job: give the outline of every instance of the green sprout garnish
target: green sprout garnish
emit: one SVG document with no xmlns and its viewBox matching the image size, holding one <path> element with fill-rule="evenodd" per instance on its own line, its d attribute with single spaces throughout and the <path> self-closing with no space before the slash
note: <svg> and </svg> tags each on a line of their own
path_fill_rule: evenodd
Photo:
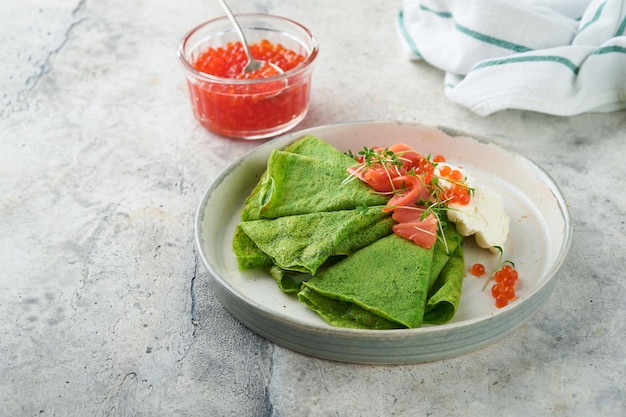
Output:
<svg viewBox="0 0 626 417">
<path fill-rule="evenodd" d="M 511 267 L 515 268 L 515 263 L 509 260 L 502 260 L 504 252 L 503 248 L 499 246 L 494 246 L 492 247 L 499 251 L 499 257 L 498 261 L 497 266 L 494 271 L 489 277 L 486 281 L 483 286 L 482 291 L 486 291 L 485 290 L 490 282 L 495 278 L 495 273 L 500 270 L 501 270 L 504 265 L 507 264 L 511 265 Z"/>
</svg>

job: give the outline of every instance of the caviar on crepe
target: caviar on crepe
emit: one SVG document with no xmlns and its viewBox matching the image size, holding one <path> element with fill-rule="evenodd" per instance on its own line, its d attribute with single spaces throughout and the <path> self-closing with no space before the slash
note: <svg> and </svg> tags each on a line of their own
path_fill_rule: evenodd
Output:
<svg viewBox="0 0 626 417">
<path fill-rule="evenodd" d="M 358 163 L 347 169 L 350 175 L 347 181 L 357 178 L 369 185 L 376 191 L 390 196 L 383 212 L 393 212 L 392 217 L 397 223 L 391 229 L 399 236 L 411 240 L 418 245 L 428 249 L 434 245 L 442 229 L 441 222 L 443 213 L 451 204 L 466 205 L 470 202 L 472 190 L 466 182 L 465 175 L 445 163 L 445 157 L 438 155 L 434 157 L 423 155 L 404 143 L 397 143 L 389 147 L 366 147 L 356 155 L 352 155 Z"/>
</svg>

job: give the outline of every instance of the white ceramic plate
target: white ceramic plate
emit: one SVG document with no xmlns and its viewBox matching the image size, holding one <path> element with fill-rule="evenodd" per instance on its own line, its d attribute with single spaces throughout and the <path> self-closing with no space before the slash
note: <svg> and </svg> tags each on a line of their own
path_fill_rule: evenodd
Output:
<svg viewBox="0 0 626 417">
<path fill-rule="evenodd" d="M 363 363 L 412 363 L 444 359 L 474 351 L 500 340 L 522 326 L 546 302 L 555 285 L 555 275 L 565 257 L 571 243 L 571 226 L 567 206 L 558 187 L 545 171 L 525 157 L 485 139 L 447 128 L 405 123 L 380 121 L 348 123 L 318 127 L 289 134 L 261 145 L 246 154 L 223 171 L 205 193 L 196 215 L 196 241 L 203 264 L 216 281 L 216 296 L 234 317 L 255 332 L 273 342 L 298 352 L 326 359 Z M 443 154 L 450 163 L 462 166 L 475 178 L 500 193 L 511 221 L 509 238 L 504 248 L 505 258 L 514 261 L 520 277 L 517 289 L 518 298 L 505 308 L 497 309 L 488 290 L 482 291 L 484 281 L 467 273 L 457 314 L 448 324 L 413 329 L 391 330 L 359 330 L 332 327 L 292 296 L 282 293 L 269 275 L 259 271 L 239 271 L 231 247 L 232 236 L 245 198 L 257 182 L 273 149 L 280 149 L 304 134 L 312 134 L 344 150 L 360 151 L 364 146 L 388 146 L 398 142 L 405 142 L 424 154 Z M 497 265 L 498 255 L 476 247 L 471 237 L 465 242 L 465 262 L 468 267 L 475 262 L 483 262 L 490 271 Z"/>
</svg>

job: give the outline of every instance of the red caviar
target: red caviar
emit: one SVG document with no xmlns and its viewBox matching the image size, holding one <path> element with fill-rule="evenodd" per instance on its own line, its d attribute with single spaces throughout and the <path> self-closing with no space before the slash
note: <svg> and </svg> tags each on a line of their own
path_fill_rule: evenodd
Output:
<svg viewBox="0 0 626 417">
<path fill-rule="evenodd" d="M 439 170 L 439 176 L 452 182 L 452 186 L 445 191 L 445 199 L 452 204 L 465 205 L 469 204 L 471 197 L 471 192 L 468 186 L 464 184 L 465 178 L 463 174 L 458 170 L 454 169 L 447 165 L 443 165 Z"/>
<path fill-rule="evenodd" d="M 494 298 L 496 307 L 501 308 L 509 304 L 508 303 L 516 298 L 515 286 L 516 286 L 518 279 L 518 272 L 510 265 L 506 264 L 494 274 L 494 281 L 496 282 L 491 288 L 491 294 Z"/>
<path fill-rule="evenodd" d="M 310 72 L 306 71 L 288 77 L 280 78 L 280 73 L 269 62 L 286 72 L 303 63 L 307 57 L 279 44 L 275 44 L 267 40 L 263 40 L 257 43 L 248 45 L 253 58 L 266 61 L 266 65 L 254 72 L 246 73 L 243 70 L 248 61 L 241 42 L 232 42 L 221 47 L 209 48 L 199 55 L 192 65 L 197 71 L 224 79 L 214 81 L 204 80 L 189 82 L 193 108 L 197 118 L 204 126 L 218 133 L 228 136 L 245 137 L 256 131 L 260 136 L 288 124 L 298 117 L 302 118 L 308 107 L 309 97 Z M 253 83 L 238 80 L 268 80 Z"/>
<path fill-rule="evenodd" d="M 279 74 L 272 66 L 267 65 L 253 72 L 245 73 L 244 68 L 247 63 L 247 58 L 243 46 L 240 42 L 231 42 L 222 47 L 214 48 L 210 48 L 200 55 L 193 64 L 193 67 L 199 71 L 216 76 L 224 78 L 239 79 L 259 79 Z M 304 56 L 286 48 L 280 44 L 274 44 L 267 40 L 263 40 L 258 43 L 249 45 L 249 49 L 252 56 L 257 59 L 269 62 L 278 67 L 283 71 L 287 71 L 294 68 L 300 63 L 304 61 Z"/>
<path fill-rule="evenodd" d="M 479 277 L 483 276 L 485 272 L 485 268 L 483 264 L 479 263 L 474 263 L 470 269 L 470 271 L 474 276 Z"/>
<path fill-rule="evenodd" d="M 452 168 L 450 166 L 446 165 L 445 165 L 440 168 L 440 176 L 445 178 L 446 177 L 452 172 Z"/>
</svg>

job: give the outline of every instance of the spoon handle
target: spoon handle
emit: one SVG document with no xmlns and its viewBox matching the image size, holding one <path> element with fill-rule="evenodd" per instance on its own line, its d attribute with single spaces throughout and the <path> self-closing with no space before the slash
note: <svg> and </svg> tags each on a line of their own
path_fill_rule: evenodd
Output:
<svg viewBox="0 0 626 417">
<path fill-rule="evenodd" d="M 248 46 L 246 39 L 242 30 L 239 24 L 230 8 L 224 0 L 219 0 L 227 16 L 231 22 L 240 39 L 242 43 L 249 62 L 253 59 Z"/>
</svg>

